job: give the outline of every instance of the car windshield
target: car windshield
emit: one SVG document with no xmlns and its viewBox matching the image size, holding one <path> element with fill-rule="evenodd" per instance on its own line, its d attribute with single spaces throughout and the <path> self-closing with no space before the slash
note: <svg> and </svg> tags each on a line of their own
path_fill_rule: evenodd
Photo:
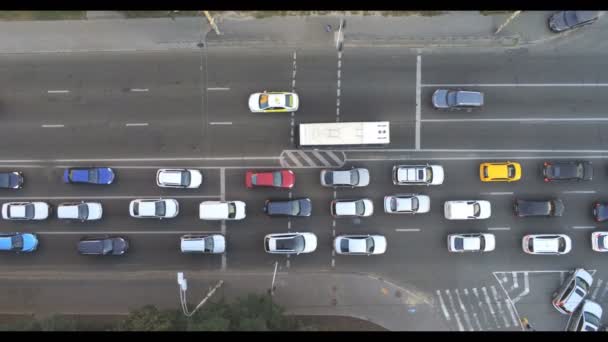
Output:
<svg viewBox="0 0 608 342">
<path fill-rule="evenodd" d="M 273 172 L 273 185 L 276 187 L 280 187 L 282 183 L 282 179 L 281 172 L 279 171 L 275 171 L 277 172 Z"/>
<path fill-rule="evenodd" d="M 566 240 L 562 237 L 560 237 L 556 240 L 558 240 L 558 249 L 561 253 L 562 252 L 565 250 L 566 246 Z"/>
<path fill-rule="evenodd" d="M 5 173 L 4 174 L 0 174 L 0 187 L 10 187 L 9 175 Z"/>
<path fill-rule="evenodd" d="M 98 180 L 98 176 L 97 169 L 92 169 L 88 171 L 89 181 L 89 182 L 96 183 Z"/>
<path fill-rule="evenodd" d="M 184 171 L 185 172 L 181 172 L 181 184 L 182 186 L 186 186 L 190 185 L 190 172 Z"/>
<path fill-rule="evenodd" d="M 448 105 L 452 106 L 456 105 L 457 101 L 457 92 L 455 91 L 449 91 L 447 94 L 447 96 L 446 101 Z"/>
<path fill-rule="evenodd" d="M 475 217 L 479 217 L 480 215 L 480 211 L 481 211 L 479 203 L 474 203 L 473 206 L 473 212 L 474 210 L 473 214 Z"/>
<path fill-rule="evenodd" d="M 583 164 L 578 164 L 576 168 L 576 174 L 578 178 L 583 178 L 584 174 L 584 169 Z"/>
<path fill-rule="evenodd" d="M 139 215 L 139 203 L 134 203 L 133 207 L 133 211 L 134 215 Z"/>
<path fill-rule="evenodd" d="M 485 166 L 483 168 L 483 174 L 486 179 L 488 176 L 488 168 L 489 167 Z"/>
<path fill-rule="evenodd" d="M 292 96 L 290 95 L 285 95 L 285 104 L 289 107 L 293 107 L 293 105 Z"/>
<path fill-rule="evenodd" d="M 530 238 L 528 241 L 528 250 L 532 252 L 534 252 L 534 239 Z"/>
<path fill-rule="evenodd" d="M 262 94 L 260 97 L 259 101 L 259 105 L 260 109 L 265 109 L 269 107 L 269 102 L 268 104 L 269 96 L 266 94 Z"/>
<path fill-rule="evenodd" d="M 355 210 L 358 216 L 359 215 L 363 215 L 365 211 L 365 205 L 363 201 L 361 200 L 355 202 Z"/>
<path fill-rule="evenodd" d="M 11 240 L 12 250 L 21 250 L 23 247 L 23 239 L 22 235 L 15 235 L 11 237 Z"/>
<path fill-rule="evenodd" d="M 419 206 L 419 202 L 417 197 L 412 197 L 411 200 L 411 207 L 412 211 L 414 211 L 418 210 Z"/>
<path fill-rule="evenodd" d="M 281 238 L 277 239 L 276 244 L 277 249 L 283 251 L 297 251 L 295 252 L 302 251 L 304 248 L 304 238 L 301 236 L 296 236 L 292 238 Z"/>
<path fill-rule="evenodd" d="M 103 254 L 106 254 L 112 251 L 113 247 L 113 244 L 111 239 L 107 239 L 103 240 Z"/>
<path fill-rule="evenodd" d="M 464 246 L 464 239 L 460 237 L 458 237 L 454 239 L 454 248 L 457 250 L 463 250 Z"/>
<path fill-rule="evenodd" d="M 366 240 L 366 251 L 369 253 L 373 253 L 374 249 L 374 242 L 373 238 L 369 237 Z"/>
<path fill-rule="evenodd" d="M 78 207 L 78 215 L 79 219 L 83 220 L 88 218 L 88 205 L 84 204 L 80 204 Z"/>
<path fill-rule="evenodd" d="M 433 171 L 432 173 L 432 168 L 428 167 L 427 169 L 426 167 L 426 182 L 430 182 L 432 181 Z M 420 178 L 422 178 L 421 176 Z"/>
<path fill-rule="evenodd" d="M 257 181 L 257 174 L 253 174 L 251 178 L 251 181 L 253 185 L 257 185 L 258 184 Z"/>
<path fill-rule="evenodd" d="M 156 216 L 165 216 L 166 211 L 165 202 L 163 201 L 159 201 L 155 202 L 155 212 Z"/>
<path fill-rule="evenodd" d="M 391 211 L 393 211 L 393 212 L 397 210 L 397 199 L 394 197 L 392 197 L 390 203 Z"/>
<path fill-rule="evenodd" d="M 479 236 L 480 246 L 480 250 L 485 250 L 485 238 L 483 236 Z"/>
<path fill-rule="evenodd" d="M 589 312 L 586 312 L 582 315 L 584 315 L 584 321 L 586 321 L 588 323 L 592 324 L 597 327 L 601 326 L 600 325 L 600 319 L 596 316 Z"/>
<path fill-rule="evenodd" d="M 358 172 L 353 170 L 350 174 L 351 174 L 351 184 L 353 184 L 354 185 L 359 183 L 359 174 Z"/>
<path fill-rule="evenodd" d="M 228 203 L 228 217 L 231 218 L 235 218 L 236 214 L 236 205 L 233 203 Z"/>
<path fill-rule="evenodd" d="M 508 171 L 508 177 L 511 178 L 515 177 L 515 167 L 512 165 L 508 165 L 507 169 Z"/>
<path fill-rule="evenodd" d="M 209 236 L 204 238 L 204 248 L 205 252 L 212 252 L 214 248 L 214 243 L 213 238 Z"/>
<path fill-rule="evenodd" d="M 25 217 L 29 219 L 30 219 L 34 218 L 35 210 L 35 208 L 33 204 L 28 204 L 26 205 L 25 206 Z"/>
<path fill-rule="evenodd" d="M 299 214 L 301 209 L 300 210 L 300 205 L 299 201 L 296 200 L 291 202 L 291 214 L 293 215 L 297 215 Z"/>
<path fill-rule="evenodd" d="M 579 23 L 579 20 L 577 16 L 575 11 L 565 11 L 564 16 L 564 20 L 568 26 L 573 26 Z"/>
<path fill-rule="evenodd" d="M 599 235 L 598 238 L 598 246 L 600 246 L 602 248 L 606 248 L 606 236 L 604 235 Z"/>
</svg>

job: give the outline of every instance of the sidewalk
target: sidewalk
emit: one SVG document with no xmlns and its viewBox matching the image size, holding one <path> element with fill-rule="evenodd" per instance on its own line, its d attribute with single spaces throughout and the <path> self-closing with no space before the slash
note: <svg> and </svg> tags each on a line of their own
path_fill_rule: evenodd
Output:
<svg viewBox="0 0 608 342">
<path fill-rule="evenodd" d="M 249 47 L 274 46 L 278 45 L 301 47 L 336 47 L 335 37 L 342 17 L 332 16 L 286 17 L 274 17 L 259 19 L 246 19 L 230 16 L 229 12 L 213 12 L 220 31 L 219 36 L 212 30 L 204 17 L 149 18 L 143 19 L 104 19 L 110 15 L 98 14 L 102 19 L 54 21 L 36 21 L 0 22 L 0 53 L 86 52 L 97 51 L 153 51 L 175 49 L 199 49 L 199 43 L 204 39 L 209 45 Z M 524 11 L 495 37 L 494 33 L 509 15 L 496 15 L 484 16 L 476 12 L 451 12 L 433 17 L 413 16 L 392 17 L 372 16 L 345 16 L 346 26 L 344 30 L 344 46 L 452 47 L 508 47 L 537 43 L 558 37 L 548 31 L 546 20 L 551 12 L 530 12 Z M 331 25 L 331 32 L 326 31 L 327 25 Z"/>
<path fill-rule="evenodd" d="M 59 273 L 50 271 L 46 273 L 16 272 L 0 275 L 0 291 L 5 294 L 0 314 L 30 314 L 35 313 L 40 315 L 56 313 L 69 314 L 125 314 L 131 309 L 151 304 L 161 308 L 174 309 L 179 308 L 179 293 L 175 272 L 111 273 L 76 272 Z M 313 273 L 285 273 L 278 271 L 275 281 L 275 300 L 290 314 L 304 315 L 347 316 L 364 319 L 390 330 L 425 331 L 448 330 L 436 307 L 431 295 L 398 286 L 382 279 L 366 275 L 317 272 Z M 241 273 L 227 272 L 223 273 L 185 272 L 184 276 L 188 282 L 187 298 L 190 309 L 194 308 L 206 295 L 209 289 L 221 279 L 225 283 L 213 296 L 224 296 L 229 300 L 252 293 L 268 293 L 272 280 L 272 272 Z"/>
</svg>

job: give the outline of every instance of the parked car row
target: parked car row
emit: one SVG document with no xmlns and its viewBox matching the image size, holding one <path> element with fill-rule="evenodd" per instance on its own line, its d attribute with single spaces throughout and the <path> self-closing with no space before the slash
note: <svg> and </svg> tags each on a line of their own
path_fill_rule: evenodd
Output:
<svg viewBox="0 0 608 342">
<path fill-rule="evenodd" d="M 582 268 L 575 270 L 561 285 L 552 295 L 552 304 L 558 312 L 571 316 L 566 327 L 566 331 L 598 331 L 600 324 L 603 311 L 601 307 L 598 303 L 586 299 L 593 283 L 593 278 L 591 274 Z"/>
</svg>

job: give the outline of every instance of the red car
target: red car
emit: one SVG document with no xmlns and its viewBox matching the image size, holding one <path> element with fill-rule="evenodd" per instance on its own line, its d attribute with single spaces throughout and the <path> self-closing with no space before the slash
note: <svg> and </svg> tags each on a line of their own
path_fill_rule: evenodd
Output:
<svg viewBox="0 0 608 342">
<path fill-rule="evenodd" d="M 246 174 L 246 180 L 245 178 L 247 188 L 260 187 L 269 187 L 284 188 L 289 189 L 293 187 L 295 183 L 295 174 L 290 170 L 279 170 L 275 171 L 269 171 L 263 172 L 247 171 Z"/>
</svg>

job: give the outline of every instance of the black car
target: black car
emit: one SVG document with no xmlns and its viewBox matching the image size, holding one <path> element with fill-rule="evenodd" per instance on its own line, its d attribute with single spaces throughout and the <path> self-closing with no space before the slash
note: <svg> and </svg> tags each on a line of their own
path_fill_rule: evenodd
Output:
<svg viewBox="0 0 608 342">
<path fill-rule="evenodd" d="M 0 172 L 0 188 L 13 189 L 18 189 L 22 188 L 24 180 L 22 172 Z"/>
<path fill-rule="evenodd" d="M 543 166 L 543 174 L 545 182 L 556 181 L 588 181 L 592 180 L 593 174 L 593 169 L 590 161 L 560 161 L 558 162 L 545 162 Z"/>
<path fill-rule="evenodd" d="M 303 199 L 281 200 L 266 200 L 264 210 L 269 216 L 311 216 L 311 200 L 308 198 L 301 198 Z"/>
<path fill-rule="evenodd" d="M 79 253 L 86 255 L 121 255 L 125 253 L 128 249 L 129 245 L 127 240 L 121 237 L 106 237 L 102 238 L 84 238 L 79 241 L 77 247 Z"/>
<path fill-rule="evenodd" d="M 550 29 L 554 32 L 560 32 L 572 29 L 593 23 L 598 19 L 598 11 L 561 11 L 553 14 L 549 19 L 548 23 Z"/>
<path fill-rule="evenodd" d="M 593 205 L 593 214 L 595 221 L 600 222 L 602 222 L 608 220 L 608 203 L 604 203 L 596 202 Z"/>
<path fill-rule="evenodd" d="M 520 217 L 541 216 L 562 216 L 564 209 L 563 202 L 559 199 L 552 199 L 550 200 L 516 200 L 514 204 L 514 211 L 515 215 Z"/>
</svg>

